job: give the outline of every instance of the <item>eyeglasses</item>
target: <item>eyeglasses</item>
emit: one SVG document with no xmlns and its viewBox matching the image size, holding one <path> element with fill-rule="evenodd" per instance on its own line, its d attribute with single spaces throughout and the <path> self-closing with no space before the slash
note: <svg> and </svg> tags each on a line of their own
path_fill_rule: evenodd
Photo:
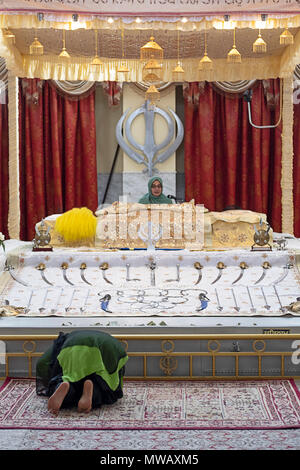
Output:
<svg viewBox="0 0 300 470">
<path fill-rule="evenodd" d="M 160 184 L 156 185 L 154 184 L 150 187 L 153 188 L 162 188 L 162 186 Z"/>
</svg>

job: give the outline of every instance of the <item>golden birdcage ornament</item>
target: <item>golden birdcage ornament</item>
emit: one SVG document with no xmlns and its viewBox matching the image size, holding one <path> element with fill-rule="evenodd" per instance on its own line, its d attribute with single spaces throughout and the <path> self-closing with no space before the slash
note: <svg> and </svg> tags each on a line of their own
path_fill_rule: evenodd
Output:
<svg viewBox="0 0 300 470">
<path fill-rule="evenodd" d="M 43 55 L 44 51 L 44 47 L 38 39 L 36 35 L 34 38 L 34 39 L 29 48 L 29 51 L 31 55 Z"/>
<path fill-rule="evenodd" d="M 103 64 L 103 63 L 99 57 L 98 54 L 98 30 L 96 30 L 94 31 L 95 39 L 95 54 L 93 59 L 90 65 L 92 72 L 97 72 L 101 70 L 102 70 Z"/>
<path fill-rule="evenodd" d="M 213 68 L 213 63 L 211 59 L 209 57 L 207 53 L 207 41 L 206 32 L 205 30 L 204 41 L 204 56 L 200 59 L 198 67 L 199 72 L 200 71 L 211 71 Z"/>
<path fill-rule="evenodd" d="M 260 30 L 257 38 L 253 44 L 252 49 L 254 53 L 265 53 L 267 50 L 267 45 L 263 38 L 262 38 Z"/>
<path fill-rule="evenodd" d="M 234 41 L 232 49 L 231 49 L 227 55 L 227 62 L 233 64 L 237 64 L 241 63 L 241 55 L 237 49 L 236 47 L 235 40 L 235 27 L 234 29 Z"/>
<path fill-rule="evenodd" d="M 280 36 L 280 44 L 283 45 L 290 45 L 294 43 L 294 36 L 290 32 L 287 27 Z"/>
<path fill-rule="evenodd" d="M 143 61 L 149 61 L 150 59 L 154 59 L 159 62 L 163 61 L 164 52 L 162 48 L 156 43 L 153 36 L 151 36 L 149 41 L 143 46 L 140 49 L 140 60 Z"/>
</svg>

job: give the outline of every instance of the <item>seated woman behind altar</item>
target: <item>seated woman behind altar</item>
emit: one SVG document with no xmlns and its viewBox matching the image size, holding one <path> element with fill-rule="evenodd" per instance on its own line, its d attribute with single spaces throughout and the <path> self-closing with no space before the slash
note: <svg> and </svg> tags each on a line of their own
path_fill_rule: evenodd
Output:
<svg viewBox="0 0 300 470">
<path fill-rule="evenodd" d="M 141 204 L 172 204 L 172 200 L 163 194 L 163 183 L 161 178 L 159 177 L 153 177 L 149 179 L 148 184 L 148 193 L 147 193 L 141 198 L 137 201 Z"/>
</svg>

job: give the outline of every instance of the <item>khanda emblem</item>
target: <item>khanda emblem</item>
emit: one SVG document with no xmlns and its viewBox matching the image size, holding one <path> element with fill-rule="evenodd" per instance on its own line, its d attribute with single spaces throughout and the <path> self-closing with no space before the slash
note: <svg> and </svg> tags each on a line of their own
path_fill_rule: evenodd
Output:
<svg viewBox="0 0 300 470">
<path fill-rule="evenodd" d="M 128 109 L 122 116 L 116 126 L 116 137 L 119 144 L 126 154 L 136 162 L 147 166 L 142 172 L 148 172 L 149 177 L 153 177 L 153 173 L 158 172 L 154 165 L 165 161 L 174 153 L 181 143 L 183 139 L 184 131 L 183 126 L 181 121 L 174 111 L 168 108 L 169 113 L 159 107 L 150 105 L 148 100 L 143 105 L 130 114 Z M 132 135 L 131 130 L 132 122 L 140 115 L 144 115 L 145 125 L 145 138 L 143 146 L 135 141 Z M 155 143 L 154 126 L 155 114 L 158 114 L 165 119 L 168 127 L 168 131 L 167 135 L 163 141 L 157 144 Z M 177 136 L 175 129 L 175 122 L 177 126 Z"/>
</svg>

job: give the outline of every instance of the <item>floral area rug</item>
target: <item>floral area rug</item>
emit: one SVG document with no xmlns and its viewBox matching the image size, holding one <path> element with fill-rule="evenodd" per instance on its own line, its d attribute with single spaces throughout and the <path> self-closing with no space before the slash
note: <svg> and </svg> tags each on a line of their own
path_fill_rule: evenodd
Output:
<svg viewBox="0 0 300 470">
<path fill-rule="evenodd" d="M 89 430 L 169 430 L 278 429 L 300 428 L 300 394 L 293 380 L 213 381 L 125 381 L 123 398 L 113 405 L 105 405 L 87 415 L 78 413 L 76 409 L 62 409 L 57 417 L 53 417 L 47 410 L 47 398 L 36 396 L 34 379 L 8 378 L 0 390 L 0 429 Z"/>
</svg>

